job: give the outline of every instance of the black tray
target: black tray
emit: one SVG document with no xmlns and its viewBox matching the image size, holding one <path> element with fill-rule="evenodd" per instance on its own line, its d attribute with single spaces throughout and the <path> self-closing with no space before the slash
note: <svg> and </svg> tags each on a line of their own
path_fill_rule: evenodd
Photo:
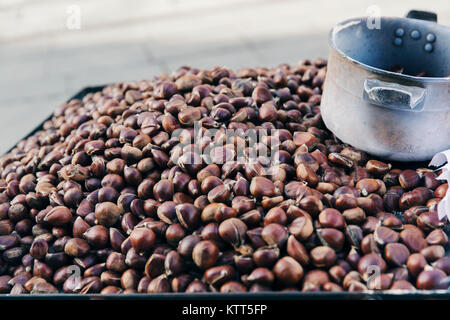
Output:
<svg viewBox="0 0 450 320">
<path fill-rule="evenodd" d="M 183 293 L 138 294 L 115 295 L 91 294 L 82 295 L 78 294 L 67 294 L 63 293 L 55 294 L 29 295 L 31 294 L 17 295 L 0 295 L 0 300 L 20 299 L 31 300 L 37 299 L 80 300 L 164 300 L 168 299 L 175 300 L 262 300 L 347 300 L 406 300 L 429 299 L 450 300 L 450 289 L 448 290 L 420 290 L 412 292 L 393 292 L 383 291 L 349 292 L 270 292 L 248 293 L 197 293 L 193 294 Z M 86 94 L 101 91 L 106 85 L 86 87 L 67 100 L 67 102 L 74 99 L 82 99 Z M 397 166 L 408 168 L 427 167 L 426 162 L 405 164 L 396 163 Z M 22 139 L 24 140 L 43 128 L 43 123 L 52 118 L 53 114 L 48 117 L 38 126 Z M 450 256 L 450 244 L 447 244 L 446 251 L 446 256 Z M 450 226 L 446 226 L 446 233 L 450 236 Z M 14 145 L 8 152 L 14 149 Z"/>
</svg>

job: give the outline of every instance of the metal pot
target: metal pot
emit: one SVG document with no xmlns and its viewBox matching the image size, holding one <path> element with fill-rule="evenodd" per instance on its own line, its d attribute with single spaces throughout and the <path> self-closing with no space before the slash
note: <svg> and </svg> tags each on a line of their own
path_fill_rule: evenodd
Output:
<svg viewBox="0 0 450 320">
<path fill-rule="evenodd" d="M 331 46 L 321 105 L 322 118 L 326 126 L 342 141 L 386 160 L 403 161 L 422 161 L 431 159 L 434 154 L 450 147 L 450 66 L 450 28 L 437 24 L 436 14 L 418 11 L 411 11 L 406 18 L 380 17 L 379 29 L 373 29 L 373 18 L 357 18 L 348 20 L 335 26 L 330 33 L 329 41 Z M 404 74 L 386 71 L 395 64 L 404 67 Z M 427 73 L 425 77 L 414 76 L 423 71 Z"/>
</svg>

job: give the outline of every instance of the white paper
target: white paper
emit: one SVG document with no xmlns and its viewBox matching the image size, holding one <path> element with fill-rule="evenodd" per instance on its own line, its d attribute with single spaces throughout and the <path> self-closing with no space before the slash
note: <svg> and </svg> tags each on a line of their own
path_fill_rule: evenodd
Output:
<svg viewBox="0 0 450 320">
<path fill-rule="evenodd" d="M 429 165 L 438 167 L 442 165 L 446 162 L 448 163 L 441 168 L 443 172 L 436 178 L 440 180 L 446 180 L 450 184 L 450 149 L 445 151 L 444 151 L 437 154 L 433 157 Z M 438 207 L 438 213 L 439 219 L 444 219 L 446 216 L 450 222 L 450 189 L 449 189 L 443 199 L 439 202 Z"/>
<path fill-rule="evenodd" d="M 438 167 L 444 164 L 445 162 L 449 162 L 450 156 L 450 149 L 447 150 L 439 153 L 438 153 L 433 157 L 429 165 L 430 166 L 434 166 Z M 448 164 L 447 165 L 448 167 Z"/>
</svg>

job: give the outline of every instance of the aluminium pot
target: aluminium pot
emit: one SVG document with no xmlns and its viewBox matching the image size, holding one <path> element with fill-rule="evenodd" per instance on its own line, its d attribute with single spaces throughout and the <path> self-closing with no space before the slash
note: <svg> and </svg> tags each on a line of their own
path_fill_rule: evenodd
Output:
<svg viewBox="0 0 450 320">
<path fill-rule="evenodd" d="M 330 52 L 321 105 L 322 118 L 328 129 L 344 142 L 380 158 L 395 161 L 423 161 L 431 159 L 434 154 L 450 148 L 450 67 L 450 28 L 436 23 L 436 14 L 411 10 L 406 18 L 379 17 L 379 28 L 373 28 L 373 21 L 369 17 L 351 19 L 343 22 L 333 28 L 329 36 Z M 394 66 L 404 67 L 404 73 L 386 71 Z M 414 76 L 425 71 L 426 77 Z"/>
</svg>

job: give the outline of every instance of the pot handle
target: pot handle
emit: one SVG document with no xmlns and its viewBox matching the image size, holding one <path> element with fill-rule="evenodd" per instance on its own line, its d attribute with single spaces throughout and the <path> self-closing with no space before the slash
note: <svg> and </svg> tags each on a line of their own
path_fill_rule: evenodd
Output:
<svg viewBox="0 0 450 320">
<path fill-rule="evenodd" d="M 406 18 L 418 19 L 435 22 L 437 22 L 437 14 L 433 12 L 429 11 L 417 10 L 411 10 L 407 13 Z"/>
<path fill-rule="evenodd" d="M 391 109 L 398 109 L 418 111 L 422 109 L 426 91 L 421 87 L 401 85 L 397 83 L 392 83 L 374 79 L 365 79 L 364 86 L 363 99 L 367 102 Z"/>
</svg>

